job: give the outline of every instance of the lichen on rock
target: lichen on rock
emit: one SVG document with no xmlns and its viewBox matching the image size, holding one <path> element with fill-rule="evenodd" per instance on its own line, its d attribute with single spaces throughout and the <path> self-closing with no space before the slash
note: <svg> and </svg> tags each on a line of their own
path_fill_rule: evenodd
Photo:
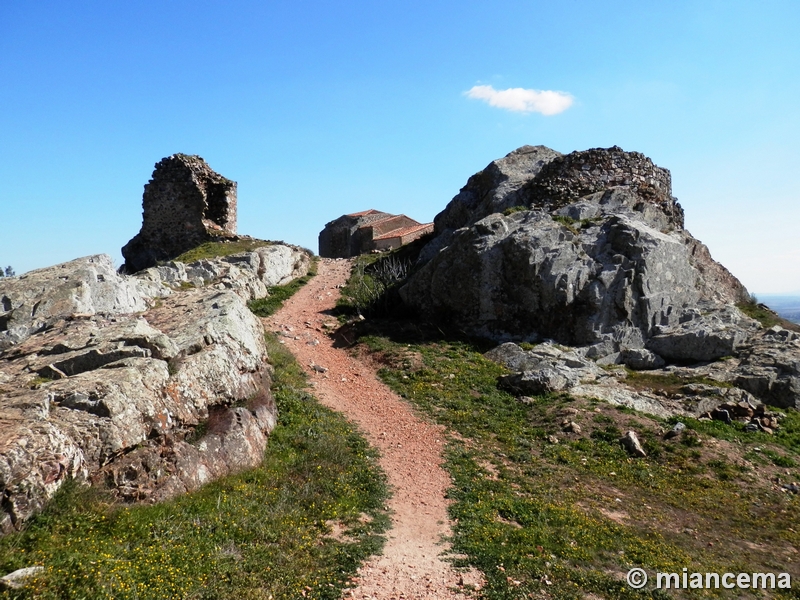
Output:
<svg viewBox="0 0 800 600">
<path fill-rule="evenodd" d="M 158 501 L 195 488 L 225 474 L 260 464 L 268 435 L 277 422 L 276 406 L 269 392 L 271 373 L 260 320 L 247 308 L 247 301 L 266 295 L 268 287 L 306 275 L 311 256 L 297 247 L 275 244 L 254 251 L 186 264 L 173 262 L 129 276 L 116 273 L 107 255 L 87 257 L 0 282 L 0 296 L 4 299 L 0 322 L 0 486 L 4 499 L 0 513 L 0 533 L 17 529 L 42 508 L 64 481 L 73 478 L 108 486 L 122 501 Z"/>
</svg>

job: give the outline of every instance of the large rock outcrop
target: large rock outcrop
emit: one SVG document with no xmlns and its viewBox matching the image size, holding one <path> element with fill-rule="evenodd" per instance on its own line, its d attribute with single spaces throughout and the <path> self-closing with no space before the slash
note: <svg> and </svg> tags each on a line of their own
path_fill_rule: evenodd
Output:
<svg viewBox="0 0 800 600">
<path fill-rule="evenodd" d="M 130 274 L 180 256 L 184 252 L 210 240 L 236 237 L 237 217 L 237 184 L 213 171 L 201 157 L 195 155 L 175 154 L 156 163 L 151 179 L 145 186 L 143 197 L 143 222 L 140 232 L 121 249 L 125 259 L 124 270 Z"/>
<path fill-rule="evenodd" d="M 139 288 L 136 280 L 118 275 L 110 257 L 106 255 L 97 255 L 34 271 L 18 277 L 0 279 L 0 351 L 27 338 L 67 315 L 92 315 L 98 313 L 111 315 L 140 312 L 147 308 L 147 300 Z"/>
<path fill-rule="evenodd" d="M 117 275 L 107 255 L 92 256 L 0 281 L 0 419 L 4 425 L 0 429 L 0 532 L 10 532 L 39 510 L 67 478 L 73 477 L 107 485 L 123 499 L 157 501 L 197 487 L 208 480 L 260 463 L 268 435 L 276 423 L 276 407 L 269 393 L 270 372 L 261 323 L 247 308 L 246 301 L 266 295 L 268 287 L 306 274 L 311 256 L 297 248 L 274 244 L 248 253 L 187 264 L 171 263 L 130 276 Z"/>
<path fill-rule="evenodd" d="M 532 341 L 551 339 L 574 346 L 595 345 L 602 354 L 647 347 L 671 360 L 686 362 L 712 360 L 731 353 L 758 325 L 730 305 L 748 299 L 746 288 L 721 265 L 712 260 L 707 249 L 683 228 L 683 210 L 671 193 L 670 174 L 639 153 L 627 153 L 616 147 L 562 155 L 547 148 L 524 146 L 471 177 L 467 184 L 435 220 L 437 237 L 421 252 L 418 268 L 400 292 L 405 302 L 427 315 L 446 318 L 470 332 L 498 340 L 517 339 Z"/>
</svg>

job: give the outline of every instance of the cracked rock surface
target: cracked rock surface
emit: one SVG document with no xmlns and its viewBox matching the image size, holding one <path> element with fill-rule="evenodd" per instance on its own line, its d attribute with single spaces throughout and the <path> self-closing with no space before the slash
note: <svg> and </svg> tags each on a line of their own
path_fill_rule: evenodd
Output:
<svg viewBox="0 0 800 600">
<path fill-rule="evenodd" d="M 268 435 L 276 423 L 276 407 L 269 393 L 270 371 L 260 320 L 247 308 L 247 301 L 266 295 L 268 287 L 306 274 L 310 258 L 306 252 L 289 246 L 275 245 L 242 254 L 185 265 L 173 262 L 130 276 L 116 274 L 109 256 L 92 256 L 0 281 L 0 447 L 0 532 L 10 532 L 39 510 L 67 478 L 71 477 L 109 486 L 124 501 L 157 501 L 188 491 L 222 475 L 260 463 Z"/>
<path fill-rule="evenodd" d="M 665 418 L 680 415 L 704 418 L 719 409 L 726 410 L 735 407 L 740 416 L 752 419 L 765 412 L 765 406 L 800 409 L 800 333 L 775 326 L 769 329 L 757 331 L 735 355 L 692 365 L 661 365 L 657 367 L 647 360 L 636 365 L 621 353 L 614 354 L 616 362 L 602 358 L 595 361 L 595 347 L 566 347 L 547 342 L 525 349 L 512 342 L 506 342 L 487 352 L 486 357 L 505 366 L 511 373 L 500 377 L 497 385 L 524 399 L 541 394 L 565 392 L 576 397 L 593 398 Z M 630 374 L 637 370 L 646 371 L 653 388 L 630 381 Z M 671 391 L 659 390 L 658 381 L 670 385 Z"/>
<path fill-rule="evenodd" d="M 435 220 L 437 236 L 421 251 L 416 270 L 399 292 L 405 302 L 427 316 L 447 320 L 471 333 L 501 342 L 509 340 L 536 342 L 548 339 L 572 346 L 602 345 L 604 353 L 626 352 L 629 362 L 659 366 L 662 358 L 676 362 L 708 361 L 731 354 L 760 326 L 733 306 L 748 299 L 746 288 L 720 264 L 712 260 L 707 248 L 683 229 L 683 210 L 671 193 L 671 174 L 637 152 L 625 152 L 617 147 L 589 150 L 563 155 L 543 147 L 525 146 L 494 162 L 473 176 Z M 631 354 L 629 350 L 646 349 L 656 356 Z"/>
</svg>

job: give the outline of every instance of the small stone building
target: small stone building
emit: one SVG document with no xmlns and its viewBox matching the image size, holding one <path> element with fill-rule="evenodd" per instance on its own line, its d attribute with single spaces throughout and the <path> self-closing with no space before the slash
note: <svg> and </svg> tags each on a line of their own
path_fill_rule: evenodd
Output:
<svg viewBox="0 0 800 600">
<path fill-rule="evenodd" d="M 155 165 L 151 180 L 145 185 L 143 197 L 143 222 L 140 232 L 121 249 L 125 260 L 124 271 L 134 272 L 153 266 L 158 262 L 172 259 L 201 244 L 216 239 L 236 237 L 237 223 L 237 184 L 213 171 L 201 157 L 195 155 L 175 154 L 163 159 Z"/>
<path fill-rule="evenodd" d="M 319 235 L 319 256 L 329 258 L 346 258 L 376 250 L 389 250 L 399 247 L 417 239 L 433 231 L 433 223 L 422 224 L 404 215 L 394 215 L 371 209 L 370 210 L 344 215 L 328 223 Z"/>
</svg>

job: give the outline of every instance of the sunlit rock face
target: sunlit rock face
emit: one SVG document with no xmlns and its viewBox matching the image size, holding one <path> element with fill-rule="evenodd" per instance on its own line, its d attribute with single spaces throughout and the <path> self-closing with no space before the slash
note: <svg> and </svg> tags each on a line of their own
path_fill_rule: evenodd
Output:
<svg viewBox="0 0 800 600">
<path fill-rule="evenodd" d="M 590 150 L 564 155 L 543 147 L 524 146 L 475 174 L 435 220 L 437 236 L 420 254 L 419 268 L 400 291 L 404 301 L 429 316 L 446 319 L 470 332 L 497 340 L 554 340 L 566 344 L 584 346 L 604 343 L 608 352 L 647 347 L 676 361 L 711 360 L 732 352 L 758 325 L 729 305 L 747 299 L 746 288 L 721 265 L 712 260 L 706 248 L 683 228 L 683 210 L 671 193 L 671 175 L 642 154 L 625 152 L 618 147 Z"/>
<path fill-rule="evenodd" d="M 247 301 L 266 295 L 268 287 L 306 274 L 311 259 L 307 251 L 278 243 L 250 252 L 187 264 L 172 262 L 130 276 L 117 274 L 110 257 L 98 254 L 0 281 L 0 494 L 0 533 L 18 530 L 30 516 L 39 511 L 66 480 L 73 477 L 107 487 L 124 501 L 159 501 L 193 489 L 220 476 L 259 464 L 278 413 L 270 393 L 271 374 L 261 322 L 247 307 Z"/>
</svg>

